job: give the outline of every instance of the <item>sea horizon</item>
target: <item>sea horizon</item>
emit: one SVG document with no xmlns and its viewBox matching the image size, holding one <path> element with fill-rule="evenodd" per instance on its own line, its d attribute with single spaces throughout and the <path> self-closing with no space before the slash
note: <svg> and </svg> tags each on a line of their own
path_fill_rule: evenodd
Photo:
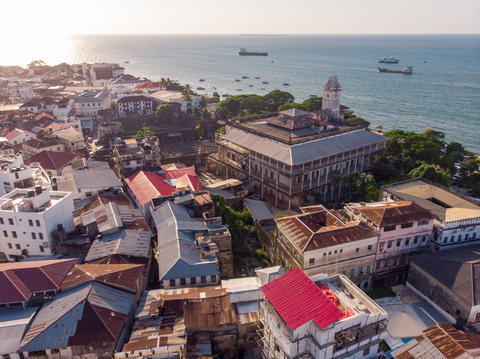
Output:
<svg viewBox="0 0 480 359">
<path fill-rule="evenodd" d="M 100 34 L 74 35 L 58 40 L 57 47 L 44 48 L 33 44 L 31 48 L 0 55 L 0 64 L 24 66 L 33 60 L 41 59 L 49 64 L 91 62 L 117 62 L 126 68 L 127 73 L 156 80 L 167 77 L 191 85 L 196 92 L 210 95 L 214 92 L 231 95 L 253 93 L 262 95 L 274 89 L 289 91 L 299 101 L 314 95 L 321 96 L 323 87 L 329 76 L 336 75 L 343 89 L 343 104 L 352 108 L 357 115 L 371 122 L 372 127 L 381 126 L 387 130 L 396 128 L 420 132 L 430 128 L 445 132 L 447 141 L 459 141 L 470 150 L 480 153 L 480 144 L 475 134 L 480 130 L 480 34 L 240 34 L 173 34 Z M 411 64 L 414 73 L 410 75 L 378 73 L 378 58 L 391 55 L 400 58 L 400 65 L 385 65 L 397 69 Z M 269 57 L 238 57 L 239 48 L 269 52 Z M 245 75 L 250 79 L 240 79 Z M 199 84 L 201 78 L 206 80 Z"/>
</svg>

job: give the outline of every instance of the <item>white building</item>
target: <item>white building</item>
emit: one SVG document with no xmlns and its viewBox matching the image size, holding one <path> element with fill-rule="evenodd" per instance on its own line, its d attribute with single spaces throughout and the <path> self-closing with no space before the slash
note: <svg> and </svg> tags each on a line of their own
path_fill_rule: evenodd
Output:
<svg viewBox="0 0 480 359">
<path fill-rule="evenodd" d="M 286 274 L 261 287 L 264 297 L 264 314 L 262 318 L 264 329 L 262 338 L 263 344 L 263 357 L 275 359 L 294 358 L 378 358 L 378 344 L 387 336 L 386 327 L 387 313 L 348 279 L 342 275 L 337 275 L 330 277 L 320 275 L 312 279 L 306 276 L 298 267 Z"/>
<path fill-rule="evenodd" d="M 185 101 L 184 95 L 182 92 L 176 91 L 163 90 L 152 93 L 151 96 L 153 98 L 157 105 L 162 104 L 173 103 L 177 103 L 181 105 L 181 111 L 186 113 L 189 109 L 192 110 L 195 108 L 199 108 L 201 104 L 201 96 L 190 95 L 190 102 Z"/>
<path fill-rule="evenodd" d="M 131 96 L 124 96 L 117 100 L 117 114 L 119 117 L 123 117 L 129 114 L 141 115 L 150 114 L 154 113 L 153 103 L 152 99 L 144 95 L 133 95 Z"/>
<path fill-rule="evenodd" d="M 31 139 L 35 139 L 37 137 L 36 134 L 30 131 L 16 128 L 15 129 L 6 134 L 5 137 L 10 144 L 14 145 L 23 143 Z"/>
<path fill-rule="evenodd" d="M 341 96 L 341 87 L 336 76 L 331 76 L 328 81 L 324 87 L 323 91 L 322 106 L 322 110 L 328 112 L 333 118 L 338 119 L 340 118 Z"/>
<path fill-rule="evenodd" d="M 10 96 L 14 97 L 18 97 L 24 99 L 29 99 L 34 97 L 34 94 L 32 84 L 26 82 L 22 82 L 20 83 L 8 84 L 7 91 Z"/>
<path fill-rule="evenodd" d="M 0 155 L 0 197 L 16 188 L 24 188 L 33 187 L 39 185 L 46 186 L 50 186 L 50 180 L 47 174 L 40 165 L 28 166 L 24 164 L 23 159 L 21 155 Z"/>
<path fill-rule="evenodd" d="M 51 191 L 38 186 L 30 189 L 16 189 L 0 198 L 0 250 L 12 261 L 20 256 L 42 256 L 54 254 L 52 231 L 56 230 L 60 225 L 68 232 L 73 231 L 74 226 L 72 213 L 74 209 L 72 194 L 67 192 Z"/>
<path fill-rule="evenodd" d="M 145 83 L 149 81 L 148 79 L 144 78 L 140 78 L 129 74 L 125 74 L 112 81 L 111 83 L 107 85 L 107 88 L 111 94 L 133 93 L 137 85 Z"/>
<path fill-rule="evenodd" d="M 99 110 L 109 109 L 111 107 L 110 96 L 106 90 L 90 90 L 92 91 L 87 91 L 80 95 L 75 98 L 75 111 L 78 116 L 96 116 Z"/>
<path fill-rule="evenodd" d="M 433 238 L 431 242 L 434 249 L 438 250 L 449 249 L 470 244 L 477 244 L 480 239 L 480 206 L 474 203 L 468 198 L 447 188 L 439 186 L 422 179 L 414 179 L 382 187 L 382 195 L 383 200 L 404 200 L 414 202 L 428 211 L 435 217 Z"/>
</svg>

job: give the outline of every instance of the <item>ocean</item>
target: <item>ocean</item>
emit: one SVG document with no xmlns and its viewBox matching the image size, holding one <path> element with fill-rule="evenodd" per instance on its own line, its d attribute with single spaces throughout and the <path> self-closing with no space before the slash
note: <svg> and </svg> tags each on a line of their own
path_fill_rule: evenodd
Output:
<svg viewBox="0 0 480 359">
<path fill-rule="evenodd" d="M 354 110 L 357 115 L 371 122 L 372 126 L 381 126 L 385 129 L 397 128 L 419 132 L 431 128 L 445 132 L 447 141 L 459 141 L 469 149 L 480 153 L 480 35 L 373 35 L 369 36 L 323 35 L 299 36 L 293 35 L 277 36 L 243 35 L 97 35 L 71 37 L 53 46 L 26 49 L 30 57 L 19 58 L 19 53 L 0 56 L 0 63 L 15 63 L 24 65 L 33 59 L 42 59 L 51 64 L 65 61 L 70 63 L 89 62 L 117 62 L 126 68 L 126 72 L 156 80 L 166 77 L 190 84 L 194 90 L 205 87 L 200 93 L 241 94 L 253 93 L 264 94 L 274 89 L 290 91 L 298 102 L 313 95 L 321 95 L 323 86 L 331 75 L 337 75 L 343 90 L 342 103 Z M 399 69 L 411 64 L 414 73 L 410 75 L 377 72 L 378 58 L 391 55 L 400 59 L 399 65 L 382 64 L 383 67 Z M 245 57 L 237 55 L 240 48 L 269 52 L 269 57 Z"/>
</svg>

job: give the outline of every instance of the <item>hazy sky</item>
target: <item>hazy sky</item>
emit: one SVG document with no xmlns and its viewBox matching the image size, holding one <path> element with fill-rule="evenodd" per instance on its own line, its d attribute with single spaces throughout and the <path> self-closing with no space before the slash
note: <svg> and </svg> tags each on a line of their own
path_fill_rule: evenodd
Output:
<svg viewBox="0 0 480 359">
<path fill-rule="evenodd" d="M 438 33 L 480 33 L 480 0 L 288 0 L 108 0 L 0 0 L 0 11 L 2 18 L 0 29 L 2 34 L 22 35 L 27 36 L 35 35 L 113 33 L 199 33 L 203 34 L 256 33 L 307 34 Z"/>
</svg>

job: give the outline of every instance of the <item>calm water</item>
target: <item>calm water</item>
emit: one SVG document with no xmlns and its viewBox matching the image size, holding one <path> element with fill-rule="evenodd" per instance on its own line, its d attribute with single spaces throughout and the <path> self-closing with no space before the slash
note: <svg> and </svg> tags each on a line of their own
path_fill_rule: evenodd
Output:
<svg viewBox="0 0 480 359">
<path fill-rule="evenodd" d="M 154 80 L 169 77 L 191 85 L 195 89 L 199 86 L 207 88 L 205 92 L 212 94 L 214 86 L 220 94 L 264 93 L 277 88 L 288 90 L 300 101 L 312 95 L 321 95 L 322 87 L 330 75 L 337 75 L 343 88 L 343 103 L 371 122 L 373 126 L 380 125 L 387 129 L 399 128 L 417 131 L 432 128 L 446 132 L 448 140 L 455 140 L 463 143 L 471 150 L 480 151 L 480 36 L 239 36 L 179 36 L 84 36 L 71 38 L 59 43 L 57 47 L 38 48 L 35 57 L 53 63 L 64 61 L 71 62 L 115 61 L 124 65 L 128 73 L 146 76 Z M 392 68 L 400 68 L 407 65 L 413 66 L 414 74 L 410 76 L 376 72 L 378 58 L 389 55 L 400 58 L 400 65 L 386 65 Z M 236 55 L 240 47 L 270 52 L 268 57 L 243 57 Z M 0 56 L 0 63 L 12 63 L 15 59 Z M 20 64 L 26 64 L 31 58 L 23 58 L 15 61 Z M 234 82 L 246 75 L 250 79 Z M 261 81 L 268 81 L 269 85 L 262 85 Z M 200 84 L 200 77 L 206 80 Z M 287 88 L 282 83 L 290 83 Z"/>
</svg>

